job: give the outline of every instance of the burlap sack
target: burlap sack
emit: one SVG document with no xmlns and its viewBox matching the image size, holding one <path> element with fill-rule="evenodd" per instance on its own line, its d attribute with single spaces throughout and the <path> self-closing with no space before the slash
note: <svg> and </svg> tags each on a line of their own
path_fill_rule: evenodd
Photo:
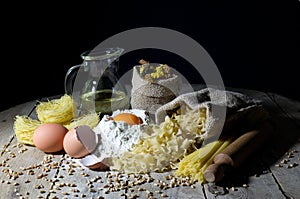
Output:
<svg viewBox="0 0 300 199">
<path fill-rule="evenodd" d="M 153 115 L 157 108 L 163 105 L 172 100 L 177 96 L 180 91 L 181 87 L 181 81 L 180 77 L 174 74 L 171 78 L 159 80 L 155 82 L 151 83 L 142 78 L 139 74 L 138 69 L 139 65 L 133 67 L 132 85 L 131 96 L 131 108 L 141 109 L 149 111 Z"/>
<path fill-rule="evenodd" d="M 206 107 L 206 121 L 205 132 L 202 137 L 203 139 L 207 139 L 219 134 L 222 131 L 228 131 L 235 125 L 242 121 L 242 122 L 247 123 L 253 125 L 264 120 L 268 118 L 269 116 L 268 112 L 264 109 L 262 105 L 262 101 L 252 98 L 244 94 L 236 92 L 230 91 L 226 91 L 210 88 L 205 88 L 198 91 L 193 92 L 180 95 L 173 100 L 162 106 L 158 108 L 155 114 L 155 122 L 158 124 L 164 121 L 166 114 L 170 111 L 178 108 L 183 105 L 187 106 L 191 109 L 198 109 L 202 107 Z M 226 115 L 222 114 L 225 108 Z"/>
</svg>

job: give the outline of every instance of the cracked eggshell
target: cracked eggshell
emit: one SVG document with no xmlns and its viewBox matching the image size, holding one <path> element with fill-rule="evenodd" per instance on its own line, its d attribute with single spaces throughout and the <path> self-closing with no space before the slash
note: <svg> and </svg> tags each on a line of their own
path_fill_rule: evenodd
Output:
<svg viewBox="0 0 300 199">
<path fill-rule="evenodd" d="M 92 170 L 99 170 L 103 171 L 105 170 L 109 170 L 109 166 L 108 165 L 107 160 L 106 158 L 102 159 L 102 160 L 93 154 L 89 154 L 91 155 L 88 155 L 81 159 L 80 163 L 86 167 L 87 167 Z"/>
<path fill-rule="evenodd" d="M 129 125 L 138 125 L 142 123 L 143 123 L 142 119 L 135 115 L 131 113 L 121 113 L 117 115 L 112 119 L 115 121 L 122 121 L 128 124 Z"/>
<path fill-rule="evenodd" d="M 83 125 L 70 129 L 65 136 L 63 142 L 63 147 L 66 153 L 72 157 L 76 158 L 80 158 L 85 156 L 92 152 L 96 147 L 98 142 L 98 141 L 97 137 L 95 133 L 90 127 L 86 125 Z"/>
<path fill-rule="evenodd" d="M 133 121 L 133 123 L 128 123 L 131 125 L 136 124 L 136 125 L 143 124 L 148 124 L 150 120 L 149 112 L 145 111 L 147 110 L 137 109 L 126 109 L 124 110 L 118 110 L 114 111 L 112 115 L 110 116 L 116 121 L 123 121 L 127 123 L 128 119 L 131 122 Z"/>
</svg>

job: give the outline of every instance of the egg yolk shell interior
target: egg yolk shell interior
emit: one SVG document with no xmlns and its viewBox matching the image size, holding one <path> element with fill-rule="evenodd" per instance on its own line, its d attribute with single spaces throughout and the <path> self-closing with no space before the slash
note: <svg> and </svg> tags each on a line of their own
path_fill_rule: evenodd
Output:
<svg viewBox="0 0 300 199">
<path fill-rule="evenodd" d="M 122 121 L 128 124 L 129 125 L 136 125 L 141 124 L 143 123 L 142 119 L 133 114 L 129 113 L 121 113 L 117 115 L 112 119 L 115 121 Z"/>
</svg>

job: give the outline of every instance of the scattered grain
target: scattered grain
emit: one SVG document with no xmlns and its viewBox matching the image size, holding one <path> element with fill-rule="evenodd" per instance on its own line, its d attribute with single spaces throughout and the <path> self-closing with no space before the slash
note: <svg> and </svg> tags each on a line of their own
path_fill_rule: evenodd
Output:
<svg viewBox="0 0 300 199">
<path fill-rule="evenodd" d="M 292 168 L 298 166 L 298 164 L 296 163 L 290 163 L 292 164 L 288 164 L 287 167 L 288 168 Z"/>
<path fill-rule="evenodd" d="M 289 162 L 289 160 L 287 159 L 283 159 L 283 161 L 282 159 L 280 163 L 285 164 Z"/>
<path fill-rule="evenodd" d="M 28 170 L 27 174 L 30 175 L 34 175 L 35 174 L 33 170 Z"/>
<path fill-rule="evenodd" d="M 73 188 L 72 187 L 71 192 L 75 193 L 79 193 L 81 191 L 79 189 Z"/>
<path fill-rule="evenodd" d="M 150 195 L 154 195 L 153 194 L 151 191 L 147 190 L 146 189 L 146 194 Z"/>
<path fill-rule="evenodd" d="M 108 194 L 110 192 L 109 189 L 105 189 L 104 192 L 106 194 Z"/>
<path fill-rule="evenodd" d="M 140 188 L 139 186 L 138 191 L 145 191 L 145 189 L 141 187 Z"/>
<path fill-rule="evenodd" d="M 131 196 L 130 194 L 128 198 L 131 199 L 136 199 L 138 196 L 134 194 L 131 194 Z"/>
</svg>

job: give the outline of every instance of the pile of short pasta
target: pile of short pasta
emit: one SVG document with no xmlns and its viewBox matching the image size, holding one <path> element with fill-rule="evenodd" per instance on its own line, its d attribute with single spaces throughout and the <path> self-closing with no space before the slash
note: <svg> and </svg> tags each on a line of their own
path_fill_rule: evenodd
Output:
<svg viewBox="0 0 300 199">
<path fill-rule="evenodd" d="M 231 139 L 221 140 L 217 140 L 203 146 L 202 145 L 201 135 L 205 133 L 206 128 L 205 127 L 207 117 L 206 108 L 202 108 L 199 110 L 190 110 L 186 108 L 182 113 L 175 113 L 171 116 L 166 116 L 165 121 L 159 125 L 153 124 L 146 126 L 143 131 L 142 138 L 134 147 L 131 151 L 125 152 L 122 156 L 113 158 L 111 169 L 121 171 L 128 173 L 147 173 L 153 171 L 161 172 L 171 170 L 175 170 L 174 174 L 183 177 L 188 177 L 193 180 L 202 183 L 206 182 L 203 175 L 206 168 L 212 163 L 215 156 L 229 145 L 232 141 Z"/>
<path fill-rule="evenodd" d="M 199 110 L 190 110 L 186 108 L 182 113 L 175 113 L 170 116 L 166 116 L 165 121 L 158 125 L 156 124 L 151 124 L 147 126 L 143 130 L 142 138 L 134 147 L 132 150 L 123 153 L 121 157 L 114 157 L 112 160 L 112 164 L 111 169 L 123 171 L 129 173 L 144 173 L 152 171 L 157 171 L 159 172 L 176 168 L 178 164 L 178 162 L 192 152 L 196 150 L 197 140 L 205 131 L 206 113 L 206 108 L 202 108 Z"/>
</svg>

